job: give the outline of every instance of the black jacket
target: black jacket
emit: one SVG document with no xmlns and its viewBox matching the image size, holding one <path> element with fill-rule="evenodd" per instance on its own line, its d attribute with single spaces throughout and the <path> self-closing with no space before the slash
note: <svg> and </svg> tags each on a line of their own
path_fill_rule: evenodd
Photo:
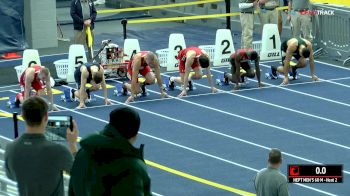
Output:
<svg viewBox="0 0 350 196">
<path fill-rule="evenodd" d="M 70 13 L 73 20 L 74 31 L 75 30 L 83 30 L 84 24 L 84 23 L 81 4 L 80 0 L 72 0 L 71 3 L 71 8 Z M 94 29 L 94 22 L 96 19 L 97 12 L 93 3 L 91 0 L 88 0 L 90 9 L 91 28 L 91 30 Z"/>
<path fill-rule="evenodd" d="M 80 142 L 81 148 L 77 154 L 71 171 L 71 175 L 69 187 L 69 195 L 86 196 L 102 196 L 125 195 L 131 195 L 135 196 L 142 195 L 151 195 L 150 184 L 150 179 L 147 173 L 146 166 L 142 156 L 142 148 L 141 150 L 134 147 L 124 138 L 118 133 L 114 127 L 107 124 L 103 131 L 98 134 L 91 135 L 84 139 Z"/>
</svg>

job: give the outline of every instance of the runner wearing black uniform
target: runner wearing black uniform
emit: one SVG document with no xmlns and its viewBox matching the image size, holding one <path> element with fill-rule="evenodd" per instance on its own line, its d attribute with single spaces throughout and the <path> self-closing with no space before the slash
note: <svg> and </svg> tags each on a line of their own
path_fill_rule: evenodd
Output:
<svg viewBox="0 0 350 196">
<path fill-rule="evenodd" d="M 307 63 L 306 59 L 309 58 L 310 66 L 310 72 L 312 80 L 317 81 L 318 77 L 314 74 L 314 62 L 313 51 L 311 42 L 305 39 L 299 38 L 292 38 L 286 41 L 285 41 L 281 44 L 282 62 L 282 66 L 271 66 L 272 75 L 277 78 L 277 72 L 284 74 L 284 78 L 282 84 L 282 85 L 286 85 L 289 83 L 289 79 L 288 74 L 290 70 L 290 63 L 292 56 L 298 61 L 296 65 L 291 68 L 293 79 L 295 79 L 297 74 L 296 70 L 299 68 L 304 68 L 307 64 Z"/>
<path fill-rule="evenodd" d="M 104 70 L 101 66 L 92 64 L 84 64 L 86 65 L 81 65 L 77 67 L 74 73 L 74 77 L 77 85 L 78 90 L 72 89 L 71 92 L 72 96 L 70 96 L 74 99 L 75 97 L 79 98 L 80 102 L 79 106 L 76 108 L 85 108 L 85 100 L 89 98 L 90 96 L 90 92 L 93 91 L 98 90 L 101 86 L 103 90 L 105 100 L 105 104 L 108 105 L 112 102 L 108 99 L 107 94 L 107 90 L 104 75 Z M 85 85 L 87 84 L 91 84 L 91 88 L 86 88 Z"/>
</svg>

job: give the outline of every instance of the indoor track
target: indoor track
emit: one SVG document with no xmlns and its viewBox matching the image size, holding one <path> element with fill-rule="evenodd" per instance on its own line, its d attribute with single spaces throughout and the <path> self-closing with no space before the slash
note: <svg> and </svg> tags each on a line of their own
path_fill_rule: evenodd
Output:
<svg viewBox="0 0 350 196">
<path fill-rule="evenodd" d="M 194 81 L 196 89 L 188 93 L 188 96 L 180 99 L 175 96 L 181 92 L 177 90 L 167 92 L 173 97 L 166 99 L 160 99 L 158 85 L 147 86 L 149 96 L 138 99 L 129 106 L 134 108 L 141 114 L 141 127 L 136 145 L 145 144 L 145 157 L 152 182 L 152 192 L 163 195 L 232 195 L 232 192 L 238 195 L 247 195 L 255 193 L 253 182 L 256 172 L 267 166 L 267 156 L 270 148 L 280 148 L 283 152 L 283 164 L 280 170 L 287 176 L 287 164 L 343 164 L 343 183 L 333 184 L 289 184 L 290 195 L 347 195 L 350 191 L 347 180 L 350 175 L 350 136 L 349 130 L 350 124 L 350 69 L 317 62 L 315 66 L 315 73 L 321 80 L 317 82 L 311 82 L 309 75 L 309 67 L 299 70 L 301 76 L 298 80 L 290 81 L 290 86 L 279 86 L 282 80 L 268 80 L 261 76 L 265 87 L 258 90 L 256 80 L 249 80 L 249 84 L 237 92 L 232 92 L 232 86 L 220 86 L 221 92 L 212 95 L 206 79 Z M 76 110 L 77 103 L 65 103 L 60 100 L 61 92 L 69 86 L 55 87 L 57 93 L 54 97 L 56 103 L 61 111 L 51 113 L 66 115 L 72 115 L 79 127 L 80 137 L 84 137 L 89 134 L 101 130 L 108 121 L 108 115 L 110 111 L 123 104 L 127 97 L 118 97 L 113 95 L 114 88 L 109 88 L 109 96 L 114 104 L 110 106 L 103 106 L 102 90 L 95 93 L 96 101 L 87 105 L 87 109 Z M 20 109 L 10 109 L 5 106 L 8 97 L 19 91 L 18 85 L 0 87 L 0 113 L 7 113 L 20 112 Z M 3 136 L 13 138 L 12 118 L 0 117 L 0 131 Z M 226 67 L 213 67 L 212 72 L 214 80 L 228 68 Z M 269 66 L 279 62 L 265 62 L 261 63 L 262 75 L 267 72 Z M 179 75 L 176 72 L 163 73 L 163 79 L 171 75 Z M 109 80 L 108 84 L 112 87 L 116 85 L 117 80 Z M 19 130 L 23 132 L 23 122 L 20 121 Z"/>
</svg>

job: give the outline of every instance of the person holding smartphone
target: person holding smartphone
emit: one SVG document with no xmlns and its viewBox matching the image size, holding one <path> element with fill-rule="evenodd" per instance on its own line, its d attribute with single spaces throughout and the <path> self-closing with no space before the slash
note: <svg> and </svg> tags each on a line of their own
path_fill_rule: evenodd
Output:
<svg viewBox="0 0 350 196">
<path fill-rule="evenodd" d="M 37 96 L 31 97 L 24 101 L 22 108 L 22 115 L 25 122 L 25 133 L 15 140 L 6 146 L 5 157 L 5 168 L 7 177 L 12 180 L 17 182 L 19 195 L 49 195 L 64 196 L 63 175 L 63 171 L 70 172 L 73 162 L 73 156 L 77 151 L 77 143 L 78 131 L 76 123 L 73 120 L 73 129 L 67 128 L 66 135 L 69 149 L 62 145 L 47 140 L 44 135 L 48 120 L 48 106 L 46 102 L 43 98 Z"/>
</svg>

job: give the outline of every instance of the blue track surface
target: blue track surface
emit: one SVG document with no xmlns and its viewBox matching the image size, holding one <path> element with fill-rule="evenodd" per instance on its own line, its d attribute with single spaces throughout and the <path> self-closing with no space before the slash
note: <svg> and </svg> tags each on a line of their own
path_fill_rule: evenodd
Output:
<svg viewBox="0 0 350 196">
<path fill-rule="evenodd" d="M 349 76 L 350 70 L 321 63 L 316 64 L 316 73 L 323 81 L 310 83 L 309 68 L 300 70 L 301 78 L 295 81 L 291 81 L 288 87 L 275 86 L 280 84 L 282 80 L 270 80 L 262 79 L 265 85 L 264 89 L 256 89 L 257 84 L 255 80 L 250 80 L 248 85 L 240 91 L 234 93 L 230 91 L 232 86 L 218 87 L 224 91 L 217 94 L 210 94 L 206 78 L 195 82 L 196 91 L 189 92 L 189 97 L 178 99 L 174 97 L 159 101 L 159 91 L 156 84 L 148 87 L 149 96 L 141 98 L 130 105 L 139 111 L 142 121 L 140 135 L 136 144 L 145 143 L 145 159 L 179 171 L 217 183 L 245 191 L 255 193 L 252 180 L 258 170 L 265 167 L 269 149 L 274 147 L 282 149 L 284 156 L 284 161 L 280 171 L 287 174 L 287 164 L 310 164 L 315 163 L 344 164 L 344 184 L 289 184 L 290 194 L 295 195 L 349 195 L 350 191 L 348 180 L 350 173 L 350 128 L 350 80 Z M 233 195 L 230 191 L 177 175 L 156 167 L 149 166 L 149 172 L 152 179 L 152 191 L 164 195 Z M 61 103 L 59 94 L 55 96 L 55 100 L 62 110 L 57 114 L 73 115 L 78 124 L 81 137 L 102 129 L 108 119 L 108 113 L 116 107 L 124 102 L 127 97 L 117 97 L 112 95 L 113 89 L 109 89 L 109 95 L 113 100 L 113 106 L 101 106 L 103 99 L 99 98 L 86 109 L 78 110 L 73 110 L 77 103 Z M 13 134 L 12 119 L 0 117 L 0 129 L 1 135 L 12 138 Z M 215 78 L 224 71 L 228 71 L 226 67 L 215 67 L 212 72 Z M 5 108 L 5 101 L 0 101 L 0 110 L 11 113 L 20 110 Z M 14 93 L 0 88 L 0 97 L 14 95 Z M 277 63 L 263 63 L 262 73 L 266 72 L 269 66 Z M 177 96 L 179 90 L 167 92 L 173 96 Z M 23 123 L 20 121 L 20 130 L 23 130 Z M 115 81 L 109 81 L 110 85 L 115 85 Z M 102 91 L 95 94 L 102 96 Z M 171 72 L 167 75 L 177 75 Z M 67 87 L 57 87 L 61 90 Z"/>
</svg>

